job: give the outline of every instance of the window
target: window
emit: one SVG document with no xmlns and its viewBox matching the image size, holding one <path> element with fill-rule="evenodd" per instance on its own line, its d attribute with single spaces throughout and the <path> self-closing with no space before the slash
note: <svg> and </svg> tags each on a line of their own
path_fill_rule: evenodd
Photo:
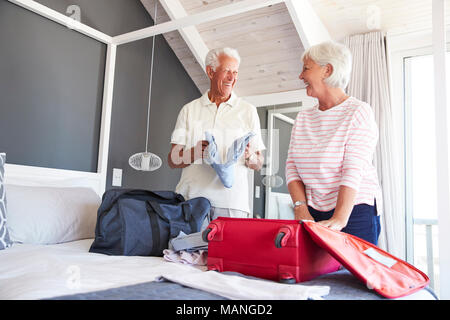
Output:
<svg viewBox="0 0 450 320">
<path fill-rule="evenodd" d="M 404 58 L 405 106 L 405 166 L 406 172 L 405 176 L 407 224 L 407 248 L 411 262 L 430 277 L 432 287 L 439 293 L 438 245 L 437 210 L 437 185 L 436 158 L 434 88 L 434 68 L 432 55 L 428 54 Z M 450 56 L 447 52 L 447 75 L 449 75 Z M 450 92 L 450 81 L 447 81 L 447 92 Z"/>
</svg>

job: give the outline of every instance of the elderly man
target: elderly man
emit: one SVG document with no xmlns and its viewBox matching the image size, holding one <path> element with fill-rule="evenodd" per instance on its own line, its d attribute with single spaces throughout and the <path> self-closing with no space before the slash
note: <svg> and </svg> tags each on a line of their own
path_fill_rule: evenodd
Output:
<svg viewBox="0 0 450 320">
<path fill-rule="evenodd" d="M 261 152 L 265 147 L 262 141 L 259 118 L 255 107 L 236 96 L 233 90 L 237 80 L 240 57 L 236 49 L 225 48 L 211 50 L 206 57 L 206 72 L 210 80 L 210 89 L 199 98 L 185 105 L 180 112 L 171 139 L 172 148 L 168 156 L 168 161 L 171 168 L 182 168 L 181 177 L 175 191 L 182 194 L 186 199 L 202 196 L 210 200 L 212 208 L 208 220 L 212 220 L 220 216 L 224 216 L 244 218 L 251 217 L 250 208 L 248 170 L 260 170 L 263 163 L 263 157 Z M 234 174 L 232 187 L 225 187 L 214 168 L 206 160 L 208 142 L 205 137 L 205 133 L 214 136 L 219 158 L 226 162 L 227 153 L 235 140 L 244 136 L 250 132 L 254 133 L 242 156 L 238 158 L 230 174 Z"/>
</svg>

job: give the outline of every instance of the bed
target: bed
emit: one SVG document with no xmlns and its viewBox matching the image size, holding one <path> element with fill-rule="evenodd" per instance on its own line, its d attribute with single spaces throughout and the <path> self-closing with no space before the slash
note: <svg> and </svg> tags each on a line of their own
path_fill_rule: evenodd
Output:
<svg viewBox="0 0 450 320">
<path fill-rule="evenodd" d="M 383 298 L 367 288 L 345 269 L 299 284 L 289 285 L 255 278 L 231 272 L 220 273 L 206 270 L 204 265 L 169 261 L 163 257 L 113 256 L 91 253 L 89 249 L 94 239 L 97 209 L 101 201 L 100 193 L 91 182 L 83 186 L 82 179 L 63 179 L 47 181 L 41 176 L 37 179 L 25 179 L 11 173 L 4 183 L 0 182 L 7 204 L 6 225 L 12 245 L 0 251 L 0 300 L 37 300 L 41 299 L 64 300 L 246 300 L 313 300 L 317 299 L 334 300 L 377 300 Z M 413 299 L 436 300 L 433 292 L 428 289 L 424 289 L 401 299 Z"/>
</svg>

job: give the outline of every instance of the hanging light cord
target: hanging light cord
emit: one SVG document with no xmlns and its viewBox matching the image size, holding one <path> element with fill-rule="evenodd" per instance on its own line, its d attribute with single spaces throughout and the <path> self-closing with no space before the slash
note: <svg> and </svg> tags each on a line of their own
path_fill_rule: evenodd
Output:
<svg viewBox="0 0 450 320">
<path fill-rule="evenodd" d="M 146 142 L 145 151 L 147 154 L 148 148 L 149 126 L 150 118 L 150 111 L 151 99 L 152 87 L 153 69 L 154 57 L 155 41 L 156 35 L 154 35 L 153 38 L 152 48 L 151 63 L 150 77 L 149 92 L 148 108 L 147 119 L 147 125 Z M 157 5 L 158 0 L 155 0 L 154 22 L 154 25 L 156 25 Z"/>
</svg>

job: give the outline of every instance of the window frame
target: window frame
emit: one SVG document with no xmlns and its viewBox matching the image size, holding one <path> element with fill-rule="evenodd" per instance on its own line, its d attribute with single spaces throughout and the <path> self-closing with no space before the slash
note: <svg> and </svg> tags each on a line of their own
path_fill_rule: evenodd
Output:
<svg viewBox="0 0 450 320">
<path fill-rule="evenodd" d="M 402 191 L 405 216 L 405 251 L 406 261 L 412 264 L 414 261 L 414 221 L 411 186 L 412 182 L 411 164 L 409 160 L 412 156 L 411 152 L 412 148 L 411 135 L 411 103 L 408 99 L 409 82 L 407 78 L 408 68 L 407 58 L 429 55 L 433 54 L 432 32 L 419 32 L 393 35 L 388 33 L 386 37 L 387 47 L 387 54 L 390 73 L 391 91 L 391 100 L 394 106 L 394 123 L 399 124 L 396 128 L 397 133 L 404 145 L 401 162 L 403 165 L 402 171 L 403 181 Z M 447 41 L 447 52 L 450 52 L 450 41 Z M 447 39 L 450 39 L 450 29 L 446 31 Z"/>
</svg>

